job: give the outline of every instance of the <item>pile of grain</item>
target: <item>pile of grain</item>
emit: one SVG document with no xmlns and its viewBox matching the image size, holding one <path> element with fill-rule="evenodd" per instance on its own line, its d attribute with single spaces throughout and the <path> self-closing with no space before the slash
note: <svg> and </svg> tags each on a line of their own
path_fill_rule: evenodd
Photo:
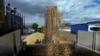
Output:
<svg viewBox="0 0 100 56">
<path fill-rule="evenodd" d="M 41 39 L 41 42 L 44 38 L 44 33 L 41 33 L 38 32 L 34 33 L 26 37 L 23 41 L 26 42 L 27 45 L 31 45 L 35 44 L 35 43 L 38 39 L 40 41 Z M 55 36 L 57 35 L 53 35 L 52 39 L 55 43 L 59 41 L 62 42 L 66 40 L 60 40 L 60 38 L 58 37 Z"/>
<path fill-rule="evenodd" d="M 44 40 L 44 34 L 42 33 L 37 32 L 35 33 L 34 33 L 26 37 L 23 41 L 25 41 L 27 45 L 31 45 L 36 44 L 34 43 L 38 40 L 41 40 L 41 42 L 43 38 Z"/>
</svg>

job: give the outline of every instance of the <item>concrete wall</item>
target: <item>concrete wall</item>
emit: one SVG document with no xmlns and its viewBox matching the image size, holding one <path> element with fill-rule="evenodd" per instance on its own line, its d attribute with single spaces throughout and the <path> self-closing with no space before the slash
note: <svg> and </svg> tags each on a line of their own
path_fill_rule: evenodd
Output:
<svg viewBox="0 0 100 56">
<path fill-rule="evenodd" d="M 96 51 L 100 52 L 100 32 L 96 32 L 96 43 L 95 46 L 96 44 L 95 48 L 96 46 Z"/>
<path fill-rule="evenodd" d="M 14 51 L 13 46 L 13 36 L 10 32 L 10 34 L 8 34 L 4 36 L 0 37 L 0 56 L 2 55 L 3 56 L 7 56 L 9 54 L 13 53 L 13 49 Z"/>
<path fill-rule="evenodd" d="M 78 31 L 78 44 L 85 46 L 87 48 L 92 49 L 92 42 L 93 36 L 93 32 L 82 31 Z"/>
<path fill-rule="evenodd" d="M 98 53 L 100 54 L 100 32 L 94 32 L 82 31 L 78 31 L 78 40 L 77 44 L 84 47 L 84 48 L 88 48 L 88 49 Z"/>
<path fill-rule="evenodd" d="M 12 54 L 13 56 L 13 54 L 15 50 L 14 49 L 14 45 L 16 48 L 15 47 L 17 54 L 21 49 L 22 45 L 21 38 L 20 30 L 16 30 L 18 31 L 15 31 L 0 37 L 0 56 L 7 56 L 8 54 Z"/>
</svg>

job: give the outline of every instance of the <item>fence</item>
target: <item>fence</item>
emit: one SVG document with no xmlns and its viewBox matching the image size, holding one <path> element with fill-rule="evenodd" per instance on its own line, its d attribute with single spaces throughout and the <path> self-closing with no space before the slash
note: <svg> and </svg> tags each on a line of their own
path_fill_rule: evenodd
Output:
<svg viewBox="0 0 100 56">
<path fill-rule="evenodd" d="M 12 32 L 1 37 L 0 38 L 0 56 L 7 56 L 8 55 L 13 56 L 13 54 L 17 54 L 21 51 L 23 44 L 22 46 L 21 35 L 20 30 L 15 30 L 17 31 Z"/>
<path fill-rule="evenodd" d="M 10 32 L 12 32 L 16 30 L 21 29 L 22 31 L 20 32 L 23 32 L 23 29 L 25 25 L 25 17 L 20 13 L 19 13 L 15 7 L 13 9 L 9 3 L 4 10 L 5 10 L 5 11 L 4 15 L 5 13 L 4 17 L 5 15 L 4 19 L 5 18 L 3 23 L 2 24 L 1 26 L 0 24 L 0 29 L 1 33 L 0 31 L 0 36 L 1 36 Z"/>
<path fill-rule="evenodd" d="M 92 32 L 82 31 L 78 31 L 77 38 L 76 37 L 77 45 L 81 46 L 85 48 L 87 48 L 87 49 L 100 54 L 100 32 Z"/>
<path fill-rule="evenodd" d="M 16 8 L 14 8 L 12 9 L 10 4 L 9 3 L 6 7 L 6 14 L 5 27 L 9 30 L 13 31 L 18 29 L 22 29 L 24 25 L 24 19 L 23 14 L 22 16 L 19 12 L 18 13 Z"/>
</svg>

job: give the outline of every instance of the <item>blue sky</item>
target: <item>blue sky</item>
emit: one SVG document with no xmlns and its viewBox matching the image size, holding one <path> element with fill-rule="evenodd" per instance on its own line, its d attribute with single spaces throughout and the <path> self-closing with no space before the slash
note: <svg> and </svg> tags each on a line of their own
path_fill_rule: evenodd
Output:
<svg viewBox="0 0 100 56">
<path fill-rule="evenodd" d="M 100 0 L 6 0 L 6 4 L 9 3 L 13 4 L 12 5 L 12 7 L 17 7 L 18 12 L 20 12 L 26 17 L 25 21 L 26 19 L 25 23 L 26 21 L 26 25 L 30 25 L 35 22 L 41 25 L 45 24 L 44 23 L 44 17 L 45 19 L 44 15 L 45 7 L 49 5 L 50 7 L 50 5 L 53 6 L 57 6 L 58 9 L 60 14 L 61 14 L 61 18 L 62 22 L 67 22 L 75 24 L 76 23 L 84 23 L 90 21 L 100 20 Z"/>
</svg>

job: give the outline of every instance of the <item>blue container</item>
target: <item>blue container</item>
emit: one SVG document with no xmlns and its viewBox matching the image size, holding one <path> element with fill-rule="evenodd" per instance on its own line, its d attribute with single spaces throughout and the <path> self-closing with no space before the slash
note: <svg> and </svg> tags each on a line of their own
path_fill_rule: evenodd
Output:
<svg viewBox="0 0 100 56">
<path fill-rule="evenodd" d="M 79 31 L 77 30 L 88 31 L 88 25 L 72 25 L 71 28 L 71 33 L 77 33 Z"/>
</svg>

